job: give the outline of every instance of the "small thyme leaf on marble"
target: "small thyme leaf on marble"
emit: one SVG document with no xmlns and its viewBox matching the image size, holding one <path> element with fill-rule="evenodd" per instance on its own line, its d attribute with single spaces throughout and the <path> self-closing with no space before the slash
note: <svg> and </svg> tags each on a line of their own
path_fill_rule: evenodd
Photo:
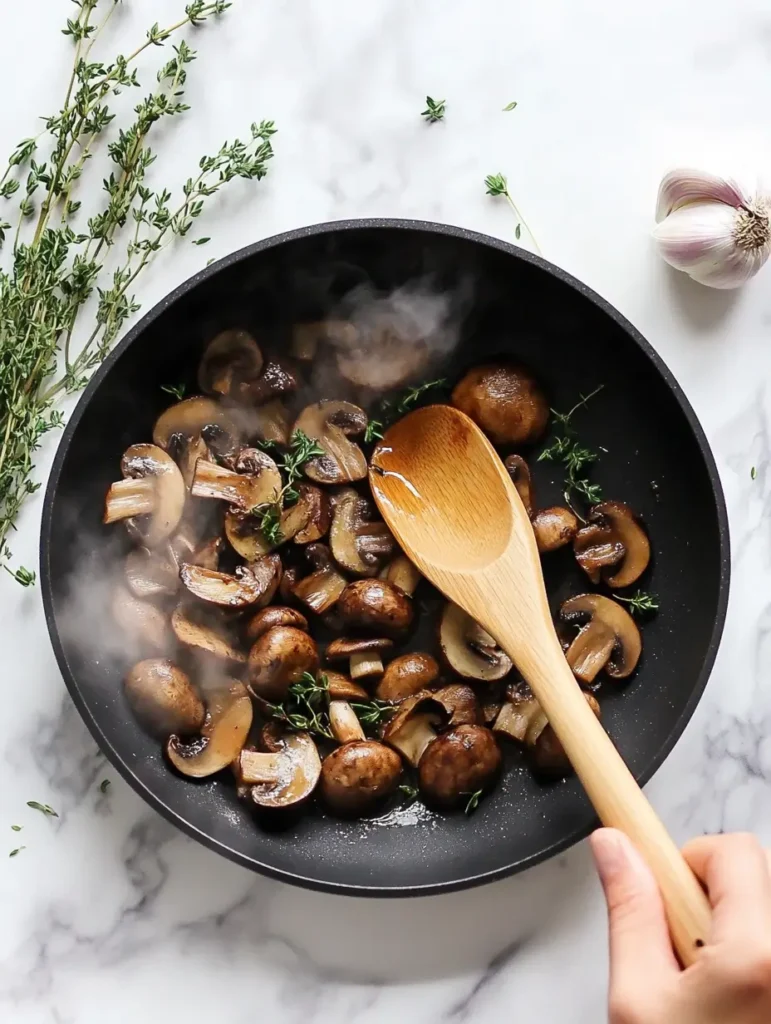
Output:
<svg viewBox="0 0 771 1024">
<path fill-rule="evenodd" d="M 428 96 L 426 98 L 426 109 L 420 115 L 425 118 L 428 123 L 435 123 L 444 119 L 446 108 L 446 100 L 435 100 Z"/>
<path fill-rule="evenodd" d="M 537 252 L 542 254 L 539 244 L 511 196 L 508 186 L 507 178 L 501 173 L 486 176 L 484 183 L 486 188 L 486 194 L 495 197 L 504 197 L 512 209 L 517 219 L 517 225 L 515 229 L 515 236 L 517 240 L 521 237 L 521 228 L 524 226 Z"/>
<path fill-rule="evenodd" d="M 751 469 L 750 474 L 751 478 L 754 482 L 757 476 L 757 471 L 755 466 L 752 466 Z"/>
<path fill-rule="evenodd" d="M 3 568 L 11 575 L 14 580 L 22 586 L 26 587 L 34 585 L 36 578 L 36 573 L 21 565 L 15 572 L 11 570 L 7 564 L 3 563 Z"/>
<path fill-rule="evenodd" d="M 514 110 L 517 106 L 517 101 L 513 101 L 509 103 L 503 108 L 502 108 L 504 112 Z"/>
<path fill-rule="evenodd" d="M 203 245 L 208 243 L 211 239 L 210 237 L 203 237 L 193 240 L 192 244 L 199 246 Z"/>
<path fill-rule="evenodd" d="M 59 817 L 58 813 L 49 805 L 38 802 L 39 801 L 32 801 L 27 801 L 27 806 L 31 808 L 39 811 L 48 816 Z"/>
<path fill-rule="evenodd" d="M 483 794 L 483 790 L 480 789 L 471 794 L 465 808 L 464 812 L 467 816 L 471 814 L 478 808 L 480 800 Z"/>
<path fill-rule="evenodd" d="M 16 832 L 18 832 L 22 830 L 23 826 L 17 825 L 15 824 L 11 826 L 11 829 Z"/>
<path fill-rule="evenodd" d="M 9 853 L 9 858 L 15 857 L 22 851 L 26 849 L 25 845 L 20 847 L 16 848 Z"/>
<path fill-rule="evenodd" d="M 160 390 L 175 397 L 179 400 L 183 398 L 186 391 L 186 385 L 183 383 L 175 385 L 162 385 Z"/>
<path fill-rule="evenodd" d="M 106 793 L 109 788 L 111 784 L 111 780 L 105 778 L 100 784 L 99 788 L 101 793 Z"/>
<path fill-rule="evenodd" d="M 639 590 L 631 597 L 624 597 L 618 594 L 614 595 L 618 600 L 629 605 L 632 614 L 640 616 L 651 614 L 659 610 L 659 601 L 656 595 L 645 593 Z"/>
</svg>

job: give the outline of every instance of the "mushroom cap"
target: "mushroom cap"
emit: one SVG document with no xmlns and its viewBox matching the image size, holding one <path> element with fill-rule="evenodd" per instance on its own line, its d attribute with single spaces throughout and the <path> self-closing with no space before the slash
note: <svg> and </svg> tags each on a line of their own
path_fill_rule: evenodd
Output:
<svg viewBox="0 0 771 1024">
<path fill-rule="evenodd" d="M 200 612 L 206 609 L 202 606 L 191 606 L 179 605 L 174 610 L 171 617 L 171 626 L 175 636 L 180 643 L 218 658 L 239 663 L 246 663 L 246 655 L 235 647 L 225 629 L 208 622 L 200 621 Z"/>
<path fill-rule="evenodd" d="M 452 391 L 452 404 L 467 415 L 497 444 L 530 444 L 538 440 L 545 430 L 549 416 L 548 403 L 540 387 L 530 372 L 522 367 L 504 363 L 491 363 L 477 366 L 469 370 Z"/>
<path fill-rule="evenodd" d="M 180 577 L 185 587 L 195 596 L 202 600 L 221 606 L 231 608 L 239 608 L 254 604 L 266 598 L 269 593 L 268 601 L 279 584 L 282 563 L 277 555 L 268 555 L 248 567 L 238 566 L 232 575 L 185 563 L 180 567 Z"/>
<path fill-rule="evenodd" d="M 358 445 L 348 438 L 362 433 L 366 428 L 368 420 L 366 415 L 360 407 L 344 401 L 321 401 L 305 408 L 296 421 L 292 431 L 302 431 L 325 451 L 325 455 L 316 457 L 305 463 L 304 474 L 317 483 L 340 484 L 363 479 L 367 476 L 367 460 Z"/>
<path fill-rule="evenodd" d="M 531 520 L 538 549 L 542 553 L 554 551 L 570 543 L 574 538 L 578 530 L 578 520 L 574 513 L 565 507 L 555 506 L 537 511 Z"/>
<path fill-rule="evenodd" d="M 482 724 L 481 719 L 480 708 L 474 691 L 469 685 L 456 683 L 448 685 L 434 692 L 433 697 L 445 710 L 449 716 L 448 727 L 453 728 L 461 725 L 476 724 Z"/>
<path fill-rule="evenodd" d="M 346 623 L 351 626 L 369 630 L 387 635 L 396 635 L 408 629 L 412 622 L 414 613 L 412 601 L 400 590 L 388 582 L 377 579 L 366 579 L 355 581 L 347 585 L 338 599 L 337 608 Z"/>
<path fill-rule="evenodd" d="M 531 723 L 526 739 L 532 767 L 537 773 L 552 778 L 563 777 L 572 771 L 572 767 L 561 743 L 545 716 Z M 588 693 L 584 693 L 584 697 L 597 718 L 601 718 L 600 706 L 595 697 Z"/>
<path fill-rule="evenodd" d="M 229 395 L 237 391 L 237 385 L 255 378 L 259 375 L 263 365 L 263 358 L 259 346 L 248 331 L 240 329 L 229 329 L 221 332 L 212 339 L 207 346 L 201 359 L 198 370 L 198 384 L 203 392 L 218 395 Z"/>
<path fill-rule="evenodd" d="M 325 669 L 324 674 L 327 680 L 327 684 L 330 700 L 353 701 L 361 700 L 368 701 L 370 697 L 367 690 L 341 673 Z"/>
<path fill-rule="evenodd" d="M 258 405 L 266 403 L 296 391 L 298 386 L 298 380 L 294 371 L 286 362 L 276 359 L 272 359 L 265 364 L 261 376 L 241 385 L 238 390 L 240 399 Z"/>
<path fill-rule="evenodd" d="M 502 762 L 501 752 L 491 730 L 479 725 L 469 724 L 460 726 L 439 736 L 428 748 L 421 759 L 419 766 L 419 784 L 421 793 L 426 800 L 440 807 L 449 808 L 457 806 L 476 792 L 488 788 L 499 774 Z"/>
<path fill-rule="evenodd" d="M 199 395 L 185 398 L 166 409 L 156 420 L 153 430 L 153 443 L 162 449 L 167 450 L 174 435 L 180 435 L 184 438 L 195 438 L 208 426 L 220 427 L 230 434 L 236 434 L 236 427 L 221 405 L 215 399 Z"/>
<path fill-rule="evenodd" d="M 168 648 L 170 640 L 166 615 L 155 605 L 139 599 L 123 587 L 117 587 L 113 594 L 111 604 L 112 619 L 126 635 L 127 641 L 133 645 L 137 645 L 141 651 L 163 652 Z"/>
<path fill-rule="evenodd" d="M 138 444 L 128 447 L 121 460 L 121 470 L 125 480 L 147 481 L 151 483 L 152 501 L 151 509 L 143 518 L 139 527 L 145 546 L 154 547 L 166 540 L 176 529 L 181 519 L 186 499 L 186 488 L 178 466 L 168 454 L 156 445 Z M 105 522 L 113 521 L 113 516 L 107 514 L 112 495 L 124 489 L 124 484 L 118 483 L 111 487 L 107 497 Z"/>
<path fill-rule="evenodd" d="M 205 718 L 205 707 L 186 673 L 167 658 L 153 658 L 138 662 L 129 671 L 124 680 L 124 691 L 135 715 L 152 734 L 166 738 L 173 733 L 184 735 L 194 734 L 201 729 Z"/>
<path fill-rule="evenodd" d="M 393 553 L 395 542 L 392 534 L 383 521 L 370 521 L 371 504 L 351 488 L 345 488 L 336 498 L 330 532 L 330 546 L 336 562 L 349 572 L 362 576 L 375 576 L 383 563 Z"/>
<path fill-rule="evenodd" d="M 179 586 L 179 577 L 176 563 L 168 550 L 139 548 L 130 551 L 125 560 L 125 576 L 128 587 L 135 596 L 144 600 L 160 597 L 174 596 Z"/>
<path fill-rule="evenodd" d="M 396 749 L 412 766 L 417 767 L 427 747 L 436 740 L 438 726 L 443 724 L 447 716 L 444 708 L 435 701 L 430 691 L 422 691 L 403 700 L 392 718 L 385 725 L 382 735 L 383 741 Z"/>
<path fill-rule="evenodd" d="M 307 544 L 321 540 L 329 532 L 331 521 L 331 507 L 328 494 L 319 487 L 308 484 L 300 484 L 297 489 L 300 496 L 297 503 L 302 502 L 308 510 L 308 518 L 306 523 L 294 536 L 294 544 Z"/>
<path fill-rule="evenodd" d="M 292 608 L 276 605 L 272 605 L 258 611 L 249 621 L 246 627 L 246 638 L 253 642 L 274 626 L 291 626 L 307 632 L 308 628 L 308 621 L 300 612 Z"/>
<path fill-rule="evenodd" d="M 327 661 L 348 660 L 352 655 L 387 650 L 393 647 L 393 640 L 386 638 L 373 639 L 365 638 L 348 638 L 340 637 L 330 642 L 325 653 Z"/>
<path fill-rule="evenodd" d="M 439 630 L 439 639 L 442 653 L 449 666 L 458 676 L 490 682 L 505 677 L 511 670 L 514 665 L 508 656 L 496 643 L 494 639 L 480 627 L 471 616 L 452 602 L 447 602 L 442 613 Z"/>
<path fill-rule="evenodd" d="M 232 547 L 247 561 L 253 561 L 299 535 L 301 531 L 308 531 L 307 535 L 322 536 L 318 523 L 320 505 L 314 493 L 319 489 L 302 484 L 298 487 L 298 498 L 295 503 L 282 509 L 279 519 L 279 540 L 270 541 L 263 532 L 256 517 L 247 512 L 231 507 L 225 515 L 225 533 Z M 316 515 L 316 527 L 314 531 L 311 519 Z"/>
<path fill-rule="evenodd" d="M 380 742 L 369 740 L 359 740 L 344 745 L 331 752 L 323 761 L 321 773 L 320 793 L 323 801 L 332 812 L 342 816 L 359 816 L 370 811 L 395 791 L 402 769 L 401 759 L 397 753 Z"/>
<path fill-rule="evenodd" d="M 297 805 L 310 797 L 317 785 L 321 774 L 321 763 L 315 743 L 308 733 L 285 733 L 279 755 L 282 760 L 279 774 L 276 781 L 253 785 L 250 791 L 251 800 L 260 808 L 275 809 L 286 808 Z"/>
<path fill-rule="evenodd" d="M 581 625 L 581 630 L 566 652 L 566 657 L 571 666 L 578 660 L 580 654 L 583 663 L 589 658 L 588 647 L 599 648 L 607 652 L 604 665 L 590 661 L 592 674 L 587 678 L 588 669 L 581 676 L 582 680 L 590 683 L 603 666 L 607 675 L 615 679 L 624 679 L 630 676 L 638 663 L 642 648 L 642 642 L 639 629 L 629 613 L 617 602 L 603 595 L 586 593 L 576 596 L 563 603 L 559 611 L 560 618 L 564 623 Z M 614 637 L 614 643 L 609 645 L 609 633 Z"/>
<path fill-rule="evenodd" d="M 225 768 L 236 760 L 245 744 L 252 722 L 253 712 L 250 698 L 242 682 L 229 678 L 208 698 L 206 719 L 202 728 L 200 739 L 187 744 L 182 743 L 177 735 L 170 736 L 166 745 L 166 753 L 173 766 L 184 775 L 196 778 L 207 777 Z"/>
<path fill-rule="evenodd" d="M 340 374 L 354 385 L 381 392 L 402 386 L 425 372 L 431 358 L 431 351 L 423 338 L 405 335 L 388 324 L 373 325 L 373 329 L 358 337 L 353 345 L 338 345 L 337 363 Z"/>
<path fill-rule="evenodd" d="M 439 676 L 439 665 L 430 654 L 423 652 L 412 652 L 393 659 L 388 665 L 375 691 L 376 698 L 384 701 L 399 702 L 431 686 Z"/>
<path fill-rule="evenodd" d="M 533 515 L 535 503 L 534 488 L 529 467 L 523 457 L 517 454 L 510 454 L 504 461 L 504 465 L 509 474 L 529 517 Z"/>
<path fill-rule="evenodd" d="M 248 660 L 249 687 L 252 693 L 268 701 L 280 702 L 286 699 L 290 686 L 300 681 L 305 673 L 316 674 L 319 666 L 319 658 L 316 643 L 306 632 L 291 626 L 274 626 L 256 640 L 249 653 Z"/>
<path fill-rule="evenodd" d="M 601 575 L 607 585 L 615 589 L 626 587 L 636 582 L 648 566 L 651 554 L 650 542 L 645 531 L 628 505 L 620 502 L 607 501 L 594 506 L 589 512 L 587 525 L 577 532 L 574 542 L 574 549 L 577 560 L 594 584 L 599 583 Z"/>
</svg>

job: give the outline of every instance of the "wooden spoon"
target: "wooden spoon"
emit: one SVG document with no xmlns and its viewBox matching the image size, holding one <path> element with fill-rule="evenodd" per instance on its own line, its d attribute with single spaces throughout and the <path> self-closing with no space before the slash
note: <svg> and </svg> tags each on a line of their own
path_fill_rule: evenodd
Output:
<svg viewBox="0 0 771 1024">
<path fill-rule="evenodd" d="M 709 935 L 711 912 L 705 893 L 608 736 L 587 705 L 565 658 L 553 626 L 532 526 L 514 486 L 492 445 L 469 417 L 452 407 L 437 405 L 416 410 L 390 428 L 371 456 L 370 483 L 378 508 L 398 541 L 424 576 L 479 623 L 512 658 L 542 706 L 603 824 L 624 830 L 644 856 L 661 889 L 676 950 L 685 966 L 693 962 Z"/>
</svg>

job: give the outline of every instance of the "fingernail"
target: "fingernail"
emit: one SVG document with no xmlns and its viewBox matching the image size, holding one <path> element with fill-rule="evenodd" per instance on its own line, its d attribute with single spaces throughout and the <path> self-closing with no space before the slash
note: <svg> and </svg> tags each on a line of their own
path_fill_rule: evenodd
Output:
<svg viewBox="0 0 771 1024">
<path fill-rule="evenodd" d="M 597 870 L 601 880 L 604 886 L 628 870 L 629 866 L 628 846 L 622 834 L 613 829 L 599 829 L 590 836 L 590 843 Z"/>
</svg>

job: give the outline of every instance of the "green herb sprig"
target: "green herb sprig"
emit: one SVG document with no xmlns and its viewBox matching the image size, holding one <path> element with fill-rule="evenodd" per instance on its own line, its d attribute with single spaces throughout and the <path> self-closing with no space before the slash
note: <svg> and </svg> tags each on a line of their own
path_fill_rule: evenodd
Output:
<svg viewBox="0 0 771 1024">
<path fill-rule="evenodd" d="M 290 685 L 287 699 L 281 703 L 267 705 L 272 717 L 282 722 L 293 731 L 304 731 L 329 739 L 333 738 L 329 721 L 329 685 L 327 676 L 321 672 L 317 677 L 306 671 L 299 682 Z"/>
<path fill-rule="evenodd" d="M 186 392 L 186 385 L 182 383 L 175 385 L 162 385 L 160 390 L 173 396 L 178 400 L 182 400 Z"/>
<path fill-rule="evenodd" d="M 49 805 L 38 802 L 39 801 L 27 801 L 27 806 L 31 808 L 39 811 L 47 816 L 55 817 L 59 817 L 58 813 Z"/>
<path fill-rule="evenodd" d="M 394 397 L 381 400 L 378 407 L 377 418 L 370 418 L 364 436 L 365 443 L 371 443 L 382 438 L 386 430 L 401 416 L 415 408 L 428 393 L 439 390 L 445 387 L 447 383 L 446 378 L 439 378 L 405 389 Z"/>
<path fill-rule="evenodd" d="M 283 539 L 280 526 L 281 514 L 286 503 L 296 501 L 300 495 L 294 485 L 302 476 L 303 470 L 308 461 L 325 454 L 324 450 L 315 440 L 310 438 L 301 430 L 295 430 L 291 436 L 288 449 L 277 464 L 280 471 L 284 474 L 285 482 L 275 501 L 262 504 L 254 507 L 251 512 L 258 520 L 260 529 L 267 541 L 274 546 L 279 545 Z M 264 442 L 261 447 L 274 447 L 273 443 Z"/>
<path fill-rule="evenodd" d="M 478 807 L 484 791 L 480 789 L 471 794 L 463 812 L 468 816 L 473 813 Z"/>
<path fill-rule="evenodd" d="M 350 705 L 362 725 L 366 727 L 372 727 L 377 726 L 391 718 L 396 710 L 395 705 L 378 700 L 374 700 L 366 702 L 351 702 Z"/>
<path fill-rule="evenodd" d="M 404 796 L 405 800 L 404 799 L 405 804 L 409 804 L 413 802 L 418 798 L 419 792 L 418 788 L 412 785 L 402 784 L 398 788 L 399 792 Z"/>
<path fill-rule="evenodd" d="M 511 196 L 508 186 L 507 178 L 501 173 L 486 176 L 484 183 L 486 188 L 486 194 L 495 197 L 504 197 L 513 211 L 517 219 L 515 230 L 515 239 L 520 240 L 523 226 L 527 232 L 537 252 L 542 255 L 541 249 L 534 235 Z M 510 106 L 503 109 L 514 109 Z"/>
<path fill-rule="evenodd" d="M 631 613 L 640 617 L 652 614 L 659 610 L 659 601 L 656 595 L 646 593 L 638 590 L 632 597 L 624 597 L 615 593 L 616 599 L 629 605 Z"/>
<path fill-rule="evenodd" d="M 568 505 L 573 507 L 574 496 L 578 495 L 591 506 L 602 500 L 602 491 L 599 485 L 590 483 L 586 470 L 598 459 L 599 454 L 579 443 L 572 421 L 575 412 L 587 405 L 590 400 L 603 389 L 604 385 L 600 385 L 588 395 L 581 395 L 579 401 L 566 413 L 560 413 L 552 409 L 553 420 L 558 433 L 552 443 L 538 455 L 538 461 L 551 461 L 561 463 L 565 468 L 564 496 Z"/>
<path fill-rule="evenodd" d="M 446 100 L 435 100 L 428 96 L 426 98 L 426 109 L 420 113 L 428 123 L 435 123 L 443 120 L 446 112 Z"/>
</svg>

